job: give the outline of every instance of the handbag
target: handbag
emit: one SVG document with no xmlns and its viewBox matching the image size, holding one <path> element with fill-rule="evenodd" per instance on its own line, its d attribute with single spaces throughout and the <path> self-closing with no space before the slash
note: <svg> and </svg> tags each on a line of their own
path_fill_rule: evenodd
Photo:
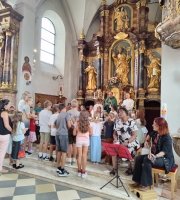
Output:
<svg viewBox="0 0 180 200">
<path fill-rule="evenodd" d="M 18 153 L 18 159 L 21 159 L 26 157 L 24 146 L 24 144 L 23 142 L 20 146 L 20 149 Z"/>
</svg>

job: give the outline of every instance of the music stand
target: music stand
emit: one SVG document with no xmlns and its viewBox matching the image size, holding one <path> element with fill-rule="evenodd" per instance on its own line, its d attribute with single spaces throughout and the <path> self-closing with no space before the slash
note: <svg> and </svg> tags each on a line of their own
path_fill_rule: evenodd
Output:
<svg viewBox="0 0 180 200">
<path fill-rule="evenodd" d="M 118 144 L 112 144 L 106 143 L 102 143 L 102 145 L 104 148 L 104 149 L 108 155 L 112 156 L 116 156 L 116 167 L 117 173 L 113 179 L 112 179 L 103 186 L 99 189 L 101 189 L 110 183 L 117 188 L 122 187 L 123 187 L 126 192 L 129 198 L 130 196 L 127 191 L 118 173 L 118 162 L 120 158 L 124 158 L 129 160 L 133 160 L 132 156 L 130 154 L 129 150 L 125 146 Z M 115 185 L 112 183 L 111 183 L 115 178 L 116 180 L 116 185 Z M 120 186 L 119 184 L 119 180 L 121 184 Z"/>
</svg>

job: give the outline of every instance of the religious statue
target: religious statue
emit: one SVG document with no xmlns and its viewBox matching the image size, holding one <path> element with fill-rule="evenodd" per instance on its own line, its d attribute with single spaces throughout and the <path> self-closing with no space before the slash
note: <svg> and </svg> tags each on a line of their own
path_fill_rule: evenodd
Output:
<svg viewBox="0 0 180 200">
<path fill-rule="evenodd" d="M 24 58 L 24 62 L 25 61 L 22 68 L 22 72 L 25 72 L 26 71 L 30 73 L 31 75 L 31 67 L 29 63 L 29 59 L 26 55 Z"/>
<path fill-rule="evenodd" d="M 148 86 L 149 90 L 151 88 L 154 88 L 159 89 L 160 87 L 160 77 L 161 71 L 160 66 L 161 66 L 160 62 L 160 58 L 155 58 L 152 54 L 151 52 L 149 56 L 150 62 L 149 66 L 148 64 L 147 67 L 147 73 L 148 71 L 147 77 L 151 78 L 150 79 L 150 82 Z"/>
<path fill-rule="evenodd" d="M 97 72 L 95 68 L 92 64 L 93 63 L 89 63 L 89 65 L 84 71 L 85 74 L 86 72 L 88 79 L 88 83 L 86 89 L 88 90 L 92 90 L 96 89 L 97 81 Z"/>
<path fill-rule="evenodd" d="M 116 25 L 116 30 L 119 30 L 124 28 L 128 28 L 129 26 L 129 21 L 127 11 L 123 8 L 125 7 L 121 7 L 119 12 L 119 8 L 116 8 L 114 11 L 115 13 L 114 18 L 114 22 L 115 20 L 117 27 Z"/>
<path fill-rule="evenodd" d="M 117 56 L 116 57 L 116 53 L 113 51 L 112 53 L 112 57 L 114 61 L 115 67 L 116 65 L 116 69 L 115 76 L 116 76 L 121 79 L 122 84 L 128 84 L 128 74 L 130 70 L 129 67 L 129 61 L 131 57 L 132 56 L 126 55 L 122 52 L 123 50 L 123 48 L 121 47 L 118 48 L 119 52 Z"/>
</svg>

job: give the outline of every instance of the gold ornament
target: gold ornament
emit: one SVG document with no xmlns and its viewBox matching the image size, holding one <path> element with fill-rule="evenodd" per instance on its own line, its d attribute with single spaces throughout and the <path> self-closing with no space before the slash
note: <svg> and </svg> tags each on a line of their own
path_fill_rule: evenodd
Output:
<svg viewBox="0 0 180 200">
<path fill-rule="evenodd" d="M 92 62 L 90 62 L 88 67 L 84 70 L 84 73 L 88 74 L 87 75 L 88 83 L 86 89 L 88 90 L 92 90 L 96 89 L 97 85 L 97 72 L 95 68 L 92 64 Z"/>
</svg>

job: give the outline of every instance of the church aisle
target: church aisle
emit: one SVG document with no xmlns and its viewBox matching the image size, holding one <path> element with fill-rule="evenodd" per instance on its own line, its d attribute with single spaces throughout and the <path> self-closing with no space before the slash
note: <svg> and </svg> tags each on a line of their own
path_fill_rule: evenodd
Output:
<svg viewBox="0 0 180 200">
<path fill-rule="evenodd" d="M 83 192 L 76 190 L 63 186 L 47 182 L 39 179 L 33 178 L 14 172 L 10 173 L 1 175 L 0 178 L 0 199 L 3 200 L 25 200 L 23 199 L 30 200 L 81 200 L 105 200 L 105 199 Z"/>
</svg>

